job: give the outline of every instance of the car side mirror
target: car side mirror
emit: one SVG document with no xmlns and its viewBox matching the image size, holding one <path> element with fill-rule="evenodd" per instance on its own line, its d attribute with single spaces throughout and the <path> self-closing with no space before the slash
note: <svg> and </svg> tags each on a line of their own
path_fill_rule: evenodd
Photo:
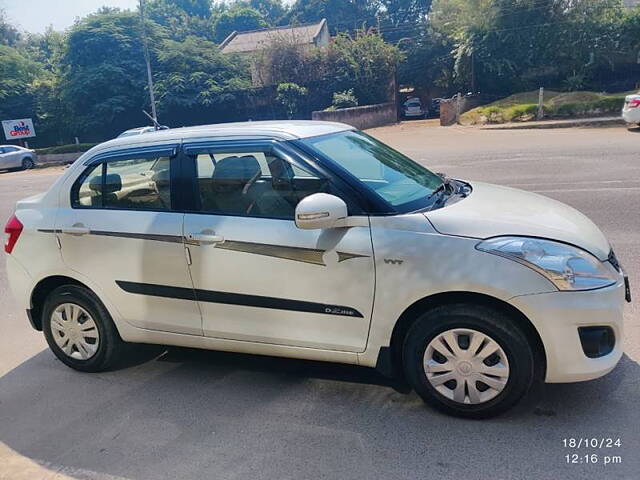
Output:
<svg viewBox="0 0 640 480">
<path fill-rule="evenodd" d="M 348 215 L 347 206 L 343 200 L 336 196 L 324 193 L 316 193 L 306 197 L 299 202 L 295 210 L 295 222 L 297 227 L 301 229 L 320 229 L 335 228 L 340 220 L 346 219 Z"/>
</svg>

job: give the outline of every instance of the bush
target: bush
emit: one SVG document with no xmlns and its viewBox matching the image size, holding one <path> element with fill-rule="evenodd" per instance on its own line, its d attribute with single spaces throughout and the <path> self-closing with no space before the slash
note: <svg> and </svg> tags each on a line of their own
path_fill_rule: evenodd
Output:
<svg viewBox="0 0 640 480">
<path fill-rule="evenodd" d="M 335 109 L 349 108 L 358 106 L 358 100 L 354 94 L 353 88 L 348 90 L 339 92 L 335 92 L 333 95 L 332 107 Z"/>
<path fill-rule="evenodd" d="M 289 119 L 292 119 L 294 115 L 298 110 L 300 102 L 308 93 L 307 89 L 294 83 L 280 83 L 277 88 L 277 101 L 281 103 L 285 108 Z"/>
<path fill-rule="evenodd" d="M 621 110 L 624 101 L 624 94 L 609 95 L 593 92 L 575 92 L 559 94 L 555 93 L 544 105 L 544 118 L 572 118 L 617 113 Z M 536 119 L 537 103 L 512 103 L 512 99 L 518 97 L 514 95 L 485 106 L 478 107 L 467 112 L 462 115 L 462 123 L 467 124 L 501 123 L 517 121 L 527 121 Z M 524 100 L 526 94 L 520 94 Z"/>
<path fill-rule="evenodd" d="M 58 154 L 75 153 L 79 153 L 87 151 L 96 145 L 96 143 L 82 143 L 78 144 L 70 144 L 58 146 L 36 149 L 36 153 L 39 155 Z"/>
</svg>

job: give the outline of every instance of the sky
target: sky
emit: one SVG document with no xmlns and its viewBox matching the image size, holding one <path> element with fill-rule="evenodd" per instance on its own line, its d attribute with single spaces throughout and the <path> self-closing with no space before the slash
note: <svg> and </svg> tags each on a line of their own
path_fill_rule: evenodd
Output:
<svg viewBox="0 0 640 480">
<path fill-rule="evenodd" d="M 72 25 L 76 17 L 81 17 L 93 12 L 104 5 L 134 10 L 139 0 L 12 0 L 0 0 L 0 7 L 5 11 L 10 22 L 22 30 L 33 32 L 43 32 L 49 24 L 57 30 L 62 30 Z"/>
<path fill-rule="evenodd" d="M 57 30 L 62 30 L 72 25 L 76 17 L 81 17 L 93 12 L 104 5 L 126 9 L 135 9 L 138 4 L 138 0 L 0 0 L 0 6 L 6 13 L 11 23 L 22 30 L 41 33 L 51 24 Z M 285 0 L 285 3 L 292 3 L 292 0 Z"/>
</svg>

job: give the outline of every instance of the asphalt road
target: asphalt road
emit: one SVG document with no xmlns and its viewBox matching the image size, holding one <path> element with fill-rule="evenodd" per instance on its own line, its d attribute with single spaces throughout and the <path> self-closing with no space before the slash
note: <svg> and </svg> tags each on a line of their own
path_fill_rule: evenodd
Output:
<svg viewBox="0 0 640 480">
<path fill-rule="evenodd" d="M 33 331 L 7 291 L 4 264 L 0 276 L 0 478 L 19 478 L 244 479 L 493 479 L 637 479 L 640 466 L 640 320 L 637 289 L 634 303 L 626 309 L 626 354 L 617 369 L 604 378 L 580 384 L 548 385 L 537 388 L 515 410 L 489 421 L 465 421 L 444 416 L 424 406 L 415 394 L 399 394 L 372 370 L 357 367 L 220 353 L 177 350 L 124 370 L 101 374 L 82 374 L 69 369 L 53 358 L 40 334 Z M 492 182 L 538 192 L 572 205 L 590 216 L 608 235 L 634 286 L 640 286 L 640 134 L 619 128 L 518 131 L 483 131 L 461 127 L 435 128 L 431 122 L 410 122 L 370 132 L 435 170 L 455 177 Z M 9 217 L 16 199 L 44 189 L 56 179 L 60 169 L 0 174 L 0 218 Z M 620 438 L 621 447 L 565 449 L 563 438 Z M 578 453 L 581 464 L 568 464 L 566 455 Z"/>
</svg>

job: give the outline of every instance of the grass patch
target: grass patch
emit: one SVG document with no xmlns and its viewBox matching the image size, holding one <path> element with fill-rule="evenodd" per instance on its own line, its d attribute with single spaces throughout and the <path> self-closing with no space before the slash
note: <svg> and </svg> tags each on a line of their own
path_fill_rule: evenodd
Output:
<svg viewBox="0 0 640 480">
<path fill-rule="evenodd" d="M 96 143 L 82 143 L 78 144 L 72 144 L 35 149 L 38 155 L 57 154 L 76 153 L 81 153 L 87 151 L 96 145 Z"/>
<path fill-rule="evenodd" d="M 595 116 L 619 113 L 624 102 L 624 97 L 629 93 L 615 94 L 604 94 L 593 92 L 573 92 L 563 93 L 551 91 L 544 91 L 544 118 L 548 119 L 559 118 L 571 118 Z M 461 115 L 461 123 L 468 125 L 477 124 L 500 123 L 530 121 L 536 119 L 537 109 L 538 91 L 532 91 L 515 94 L 487 105 L 475 108 Z"/>
</svg>

